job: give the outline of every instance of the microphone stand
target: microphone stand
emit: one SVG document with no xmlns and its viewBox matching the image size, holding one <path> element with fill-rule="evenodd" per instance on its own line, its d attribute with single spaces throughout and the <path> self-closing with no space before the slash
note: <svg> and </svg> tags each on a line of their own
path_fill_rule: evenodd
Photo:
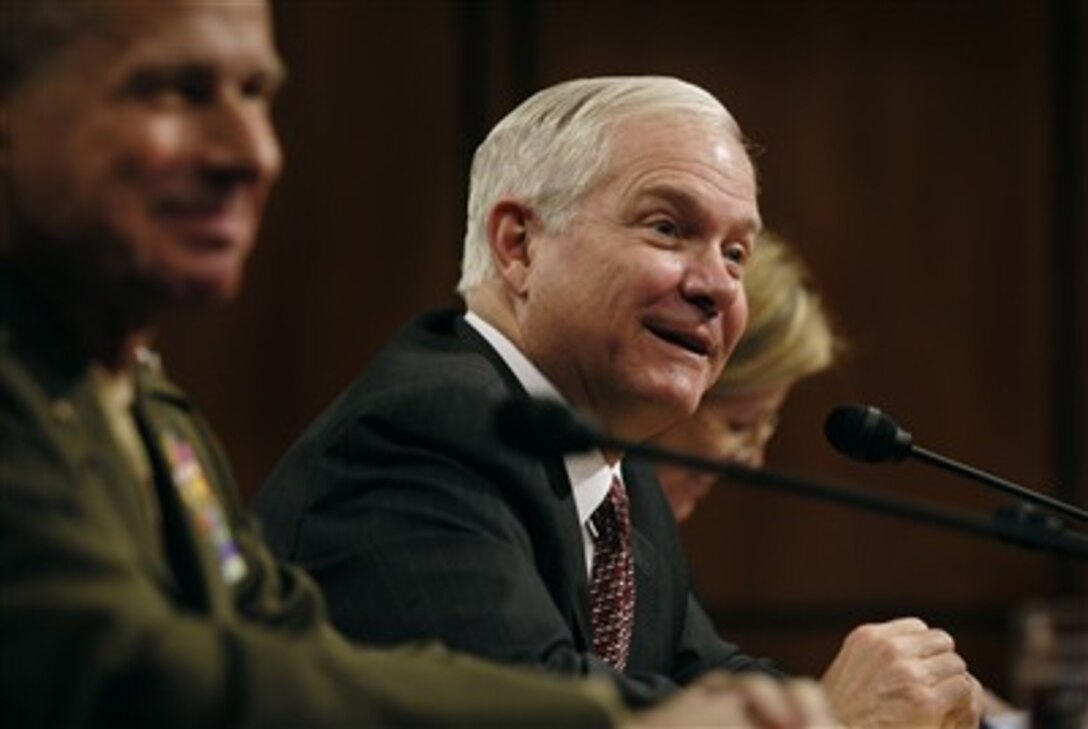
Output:
<svg viewBox="0 0 1088 729">
<path fill-rule="evenodd" d="M 1041 549 L 1063 555 L 1088 559 L 1088 535 L 1066 531 L 1059 520 L 1041 522 L 1022 510 L 1012 516 L 1000 514 L 991 520 L 886 496 L 879 496 L 854 489 L 830 485 L 767 470 L 756 470 L 741 465 L 679 452 L 651 444 L 626 441 L 609 436 L 559 402 L 545 399 L 511 398 L 497 405 L 494 426 L 500 440 L 523 453 L 543 458 L 588 451 L 592 449 L 613 450 L 649 460 L 670 463 L 688 468 L 722 475 L 734 481 L 778 490 L 972 534 L 996 538 L 1024 547 Z"/>
<path fill-rule="evenodd" d="M 1088 522 L 1088 512 L 1073 505 L 1018 485 L 982 470 L 970 466 L 915 445 L 910 445 L 908 454 L 917 459 L 967 478 L 977 481 L 1019 498 L 1023 501 L 1039 505 L 1082 522 Z M 1023 510 L 1031 510 L 1027 503 L 1022 505 Z"/>
<path fill-rule="evenodd" d="M 856 489 L 824 483 L 763 469 L 753 469 L 737 464 L 681 453 L 650 444 L 622 441 L 599 433 L 595 435 L 596 445 L 623 451 L 628 455 L 723 475 L 732 481 L 776 490 L 819 500 L 842 504 L 867 511 L 998 539 L 1023 547 L 1038 549 L 1066 556 L 1088 559 L 1088 535 L 1067 531 L 1059 520 L 1038 520 L 1032 513 L 1021 510 L 1011 515 L 1000 510 L 990 521 L 971 514 L 919 504 L 893 497 L 868 493 Z"/>
<path fill-rule="evenodd" d="M 928 464 L 1011 495 L 1021 500 L 1020 509 L 1026 513 L 1033 512 L 1032 504 L 1083 522 L 1088 522 L 1088 511 L 1074 505 L 1032 490 L 914 444 L 912 435 L 900 426 L 896 420 L 875 406 L 852 403 L 835 407 L 828 415 L 824 427 L 825 436 L 835 450 L 854 460 L 875 463 L 890 461 L 902 461 L 907 455 Z"/>
</svg>

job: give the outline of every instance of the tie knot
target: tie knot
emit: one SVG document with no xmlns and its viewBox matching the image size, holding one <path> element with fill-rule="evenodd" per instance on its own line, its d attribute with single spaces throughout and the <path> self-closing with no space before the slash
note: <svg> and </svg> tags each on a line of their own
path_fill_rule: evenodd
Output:
<svg viewBox="0 0 1088 729">
<path fill-rule="evenodd" d="M 625 536 L 629 529 L 629 502 L 624 488 L 618 478 L 613 478 L 610 488 L 606 497 L 590 517 L 591 521 L 599 536 L 599 540 L 613 540 L 616 536 Z"/>
</svg>

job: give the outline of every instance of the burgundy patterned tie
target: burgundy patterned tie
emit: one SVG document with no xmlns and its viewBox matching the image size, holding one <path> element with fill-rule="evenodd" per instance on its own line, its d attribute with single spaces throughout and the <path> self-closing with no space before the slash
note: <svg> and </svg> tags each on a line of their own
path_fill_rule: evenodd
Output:
<svg viewBox="0 0 1088 729">
<path fill-rule="evenodd" d="M 589 519 L 596 532 L 590 584 L 591 616 L 594 653 L 620 672 L 626 667 L 633 624 L 635 595 L 634 564 L 630 541 L 629 501 L 619 480 L 614 478 L 607 497 Z"/>
</svg>

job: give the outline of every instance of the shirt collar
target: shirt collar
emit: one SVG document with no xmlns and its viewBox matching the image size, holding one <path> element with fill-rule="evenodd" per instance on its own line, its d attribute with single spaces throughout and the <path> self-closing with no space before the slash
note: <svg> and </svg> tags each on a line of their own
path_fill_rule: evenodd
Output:
<svg viewBox="0 0 1088 729">
<path fill-rule="evenodd" d="M 588 452 L 564 456 L 564 465 L 571 485 L 580 524 L 585 524 L 608 494 L 613 478 L 620 478 L 620 462 L 610 466 L 599 449 Z M 533 397 L 554 399 L 567 404 L 566 400 L 556 388 L 510 339 L 495 327 L 474 312 L 468 311 L 465 315 L 465 321 L 477 331 L 499 355 L 528 393 Z"/>
</svg>

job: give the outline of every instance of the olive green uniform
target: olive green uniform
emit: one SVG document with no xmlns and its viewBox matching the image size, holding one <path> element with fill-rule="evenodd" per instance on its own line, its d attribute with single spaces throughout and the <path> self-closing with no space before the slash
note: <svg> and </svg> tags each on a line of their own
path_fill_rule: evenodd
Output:
<svg viewBox="0 0 1088 729">
<path fill-rule="evenodd" d="M 136 369 L 129 421 L 132 437 L 126 441 L 104 408 L 101 381 L 41 299 L 12 272 L 0 269 L 0 722 L 7 726 L 265 727 L 495 726 L 591 727 L 612 725 L 620 711 L 608 688 L 500 668 L 430 647 L 384 652 L 354 649 L 328 627 L 320 594 L 302 572 L 275 563 L 260 541 L 255 524 L 240 510 L 227 463 L 204 421 L 184 394 L 164 378 L 150 358 Z M 125 447 L 134 444 L 143 452 L 135 460 Z"/>
</svg>

